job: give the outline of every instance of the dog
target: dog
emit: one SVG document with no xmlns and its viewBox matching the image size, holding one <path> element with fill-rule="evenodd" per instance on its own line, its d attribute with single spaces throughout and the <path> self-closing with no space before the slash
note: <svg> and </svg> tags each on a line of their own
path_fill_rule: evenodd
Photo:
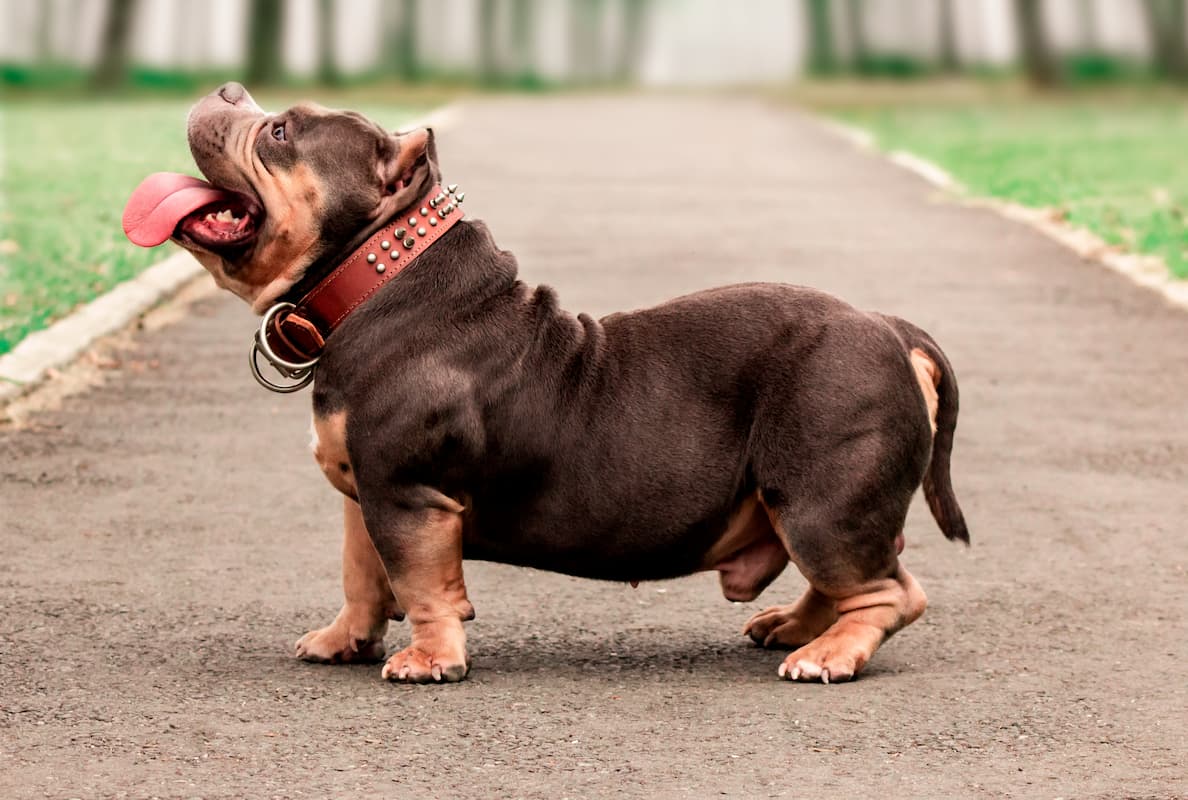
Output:
<svg viewBox="0 0 1188 800">
<path fill-rule="evenodd" d="M 159 173 L 136 190 L 124 216 L 129 237 L 147 247 L 170 239 L 191 252 L 220 284 L 267 316 L 257 347 L 288 376 L 312 379 L 314 456 L 329 482 L 345 497 L 344 607 L 331 624 L 301 637 L 295 655 L 316 662 L 384 661 L 383 678 L 418 683 L 460 681 L 470 670 L 463 623 L 474 616 L 463 578 L 463 558 L 527 566 L 588 578 L 635 583 L 716 569 L 727 600 L 753 601 L 792 561 L 810 584 L 798 601 L 757 612 L 742 631 L 761 646 L 793 649 L 777 668 L 781 679 L 830 683 L 854 678 L 886 639 L 925 612 L 927 597 L 900 561 L 906 512 L 919 485 L 944 536 L 969 543 L 967 527 L 950 482 L 950 457 L 958 411 L 958 387 L 951 365 L 931 336 L 903 319 L 862 311 L 810 287 L 754 283 L 701 291 L 652 308 L 595 319 L 563 311 L 553 289 L 520 282 L 515 257 L 498 248 L 484 223 L 461 218 L 462 193 L 439 188 L 441 177 L 434 134 L 424 128 L 394 135 L 358 114 L 301 104 L 279 114 L 264 113 L 242 86 L 231 82 L 197 102 L 188 118 L 188 144 L 205 181 Z M 338 285 L 337 320 L 294 313 L 331 284 Z M 410 644 L 387 657 L 383 641 L 390 621 L 408 617 Z"/>
</svg>

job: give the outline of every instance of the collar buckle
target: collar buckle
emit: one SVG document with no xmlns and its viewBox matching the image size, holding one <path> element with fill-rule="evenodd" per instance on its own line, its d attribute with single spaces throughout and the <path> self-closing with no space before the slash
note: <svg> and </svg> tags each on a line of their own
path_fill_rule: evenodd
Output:
<svg viewBox="0 0 1188 800">
<path fill-rule="evenodd" d="M 311 383 L 314 377 L 314 369 L 320 357 L 300 362 L 289 361 L 277 355 L 268 341 L 268 331 L 278 313 L 294 309 L 296 305 L 290 302 L 280 302 L 273 305 L 264 315 L 260 326 L 256 331 L 252 348 L 249 354 L 249 363 L 253 376 L 259 384 L 270 391 L 285 394 L 299 391 Z M 262 373 L 258 358 L 261 354 L 282 377 L 295 383 L 278 383 L 268 378 Z"/>
</svg>

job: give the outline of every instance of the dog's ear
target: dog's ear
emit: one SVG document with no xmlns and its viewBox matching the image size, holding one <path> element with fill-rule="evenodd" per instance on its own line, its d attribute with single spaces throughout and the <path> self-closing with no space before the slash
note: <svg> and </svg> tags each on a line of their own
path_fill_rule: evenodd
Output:
<svg viewBox="0 0 1188 800">
<path fill-rule="evenodd" d="M 380 143 L 378 155 L 378 171 L 383 190 L 377 214 L 382 215 L 392 214 L 417 202 L 439 176 L 436 164 L 436 146 L 432 128 L 418 128 L 408 132 L 395 134 Z"/>
</svg>

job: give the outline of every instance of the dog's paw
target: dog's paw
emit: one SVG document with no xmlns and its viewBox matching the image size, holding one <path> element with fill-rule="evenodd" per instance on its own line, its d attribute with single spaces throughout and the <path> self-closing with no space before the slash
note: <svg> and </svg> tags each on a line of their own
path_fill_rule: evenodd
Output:
<svg viewBox="0 0 1188 800">
<path fill-rule="evenodd" d="M 414 646 L 409 646 L 391 656 L 383 667 L 382 677 L 388 680 L 411 683 L 456 682 L 465 678 L 469 669 L 469 664 L 465 654 L 431 653 Z"/>
<path fill-rule="evenodd" d="M 377 638 L 370 635 L 356 636 L 351 633 L 348 626 L 337 621 L 327 627 L 306 633 L 295 645 L 295 654 L 297 658 L 308 662 L 335 664 L 342 663 L 375 663 L 383 660 L 386 654 L 382 634 Z"/>
<path fill-rule="evenodd" d="M 809 643 L 825 632 L 838 618 L 835 603 L 810 587 L 795 604 L 770 607 L 753 615 L 744 627 L 743 634 L 764 647 L 776 647 L 795 648 Z"/>
<path fill-rule="evenodd" d="M 809 643 L 787 656 L 778 669 L 779 676 L 785 680 L 830 683 L 849 681 L 861 671 L 873 654 L 883 637 L 883 631 L 870 626 L 855 624 L 846 624 L 844 620 Z"/>
<path fill-rule="evenodd" d="M 825 621 L 823 626 L 820 620 L 806 619 L 796 613 L 793 606 L 778 606 L 765 609 L 753 615 L 744 627 L 743 634 L 748 636 L 756 643 L 767 648 L 798 647 L 810 642 L 826 629 L 832 621 Z"/>
</svg>

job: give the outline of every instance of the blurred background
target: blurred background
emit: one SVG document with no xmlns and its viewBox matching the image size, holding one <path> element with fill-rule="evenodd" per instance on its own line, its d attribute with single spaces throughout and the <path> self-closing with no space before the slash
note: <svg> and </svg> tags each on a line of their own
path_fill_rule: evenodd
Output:
<svg viewBox="0 0 1188 800">
<path fill-rule="evenodd" d="M 51 88 L 189 87 L 232 76 L 257 85 L 282 82 L 360 83 L 393 79 L 410 82 L 442 81 L 531 88 L 614 83 L 658 87 L 781 83 L 808 75 L 848 74 L 902 78 L 958 73 L 992 76 L 1022 71 L 1036 83 L 1158 78 L 1181 81 L 1188 77 L 1184 0 L 751 0 L 730 5 L 714 0 L 151 0 L 4 0 L 0 53 L 6 85 Z"/>
<path fill-rule="evenodd" d="M 331 106 L 353 106 L 394 127 L 470 92 L 748 92 L 770 103 L 794 105 L 867 130 L 881 148 L 909 151 L 941 164 L 972 193 L 1034 206 L 1101 236 L 1112 247 L 1150 255 L 1178 277 L 1188 276 L 1188 167 L 1180 154 L 1188 127 L 1185 0 L 745 0 L 383 0 L 0 0 L 0 329 L 0 352 L 161 257 L 164 251 L 139 251 L 124 242 L 118 221 L 123 202 L 137 181 L 152 170 L 192 171 L 181 122 L 192 99 L 229 79 L 242 80 L 268 107 L 307 97 Z M 61 237 L 64 220 L 78 235 Z"/>
</svg>

